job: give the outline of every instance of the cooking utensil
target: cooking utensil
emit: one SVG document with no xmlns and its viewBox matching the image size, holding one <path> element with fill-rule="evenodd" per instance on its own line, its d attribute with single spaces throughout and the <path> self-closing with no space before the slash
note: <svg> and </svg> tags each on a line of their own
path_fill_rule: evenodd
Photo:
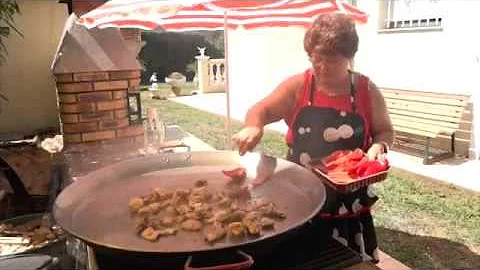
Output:
<svg viewBox="0 0 480 270">
<path fill-rule="evenodd" d="M 100 249 L 141 254 L 176 256 L 180 257 L 198 253 L 224 251 L 228 249 L 237 249 L 273 238 L 300 226 L 309 220 L 320 210 L 325 200 L 325 188 L 322 182 L 310 171 L 294 163 L 284 160 L 253 153 L 239 156 L 237 152 L 225 151 L 214 151 L 210 152 L 168 153 L 156 156 L 148 156 L 122 162 L 105 167 L 82 177 L 62 191 L 56 199 L 53 212 L 56 222 L 67 232 Z M 158 242 L 151 243 L 135 235 L 133 220 L 129 217 L 128 202 L 131 197 L 150 192 L 154 187 L 164 187 L 169 189 L 191 187 L 198 179 L 206 179 L 211 190 L 224 190 L 226 182 L 222 170 L 235 168 L 241 166 L 247 170 L 247 186 L 261 172 L 261 178 L 270 179 L 251 191 L 253 197 L 263 197 L 273 202 L 286 212 L 288 218 L 276 224 L 275 230 L 265 232 L 261 237 L 238 240 L 225 239 L 209 246 L 204 240 L 202 233 L 193 233 L 181 232 L 175 236 L 161 238 Z"/>
</svg>

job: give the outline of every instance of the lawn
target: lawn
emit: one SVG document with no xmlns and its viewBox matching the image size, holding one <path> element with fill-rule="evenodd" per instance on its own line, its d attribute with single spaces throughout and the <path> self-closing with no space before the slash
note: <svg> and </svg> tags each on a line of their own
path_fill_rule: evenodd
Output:
<svg viewBox="0 0 480 270">
<path fill-rule="evenodd" d="M 480 269 L 480 197 L 478 193 L 471 192 L 433 180 L 396 169 L 394 169 L 386 181 L 377 185 L 377 194 L 381 197 L 374 210 L 374 215 L 380 249 L 412 268 L 423 269 L 465 268 Z M 217 149 L 226 149 L 226 134 L 224 126 L 224 117 L 198 110 L 191 107 L 166 100 L 152 100 L 143 95 L 144 108 L 149 107 L 157 107 L 159 116 L 165 123 L 178 125 Z M 286 152 L 283 135 L 273 131 L 267 131 L 256 151 L 283 158 Z M 238 131 L 242 126 L 242 122 L 232 121 L 233 132 Z"/>
<path fill-rule="evenodd" d="M 195 83 L 191 82 L 187 82 L 182 88 L 180 92 L 180 95 L 190 95 L 192 91 L 193 91 L 199 88 L 197 86 Z M 160 92 L 168 94 L 173 94 L 172 90 L 171 92 L 171 87 L 169 84 L 165 83 L 158 83 L 158 87 Z M 148 89 L 152 86 L 148 85 L 142 85 L 139 87 L 140 91 L 148 91 Z"/>
</svg>

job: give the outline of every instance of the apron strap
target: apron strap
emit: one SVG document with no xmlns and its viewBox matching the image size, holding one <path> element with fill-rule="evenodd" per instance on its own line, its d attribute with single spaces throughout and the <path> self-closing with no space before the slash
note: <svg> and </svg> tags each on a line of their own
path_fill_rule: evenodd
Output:
<svg viewBox="0 0 480 270">
<path fill-rule="evenodd" d="M 309 92 L 310 90 L 309 97 L 309 105 L 312 106 L 314 105 L 314 100 L 315 84 L 315 75 L 312 71 L 312 75 L 310 81 L 310 85 Z"/>
<path fill-rule="evenodd" d="M 356 88 L 354 82 L 354 76 L 353 72 L 350 71 L 352 70 L 348 70 L 350 79 L 350 91 L 351 97 L 352 113 L 356 113 L 357 106 L 356 105 Z"/>
</svg>

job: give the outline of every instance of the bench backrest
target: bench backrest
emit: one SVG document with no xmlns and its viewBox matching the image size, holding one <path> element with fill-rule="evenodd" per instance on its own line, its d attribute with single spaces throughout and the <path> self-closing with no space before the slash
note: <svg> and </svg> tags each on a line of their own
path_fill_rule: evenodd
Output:
<svg viewBox="0 0 480 270">
<path fill-rule="evenodd" d="M 470 97 L 467 95 L 437 93 L 417 91 L 382 88 L 381 90 L 386 102 L 390 117 L 396 130 L 430 137 L 434 137 L 439 134 L 450 134 L 454 132 L 458 129 L 467 103 Z"/>
</svg>

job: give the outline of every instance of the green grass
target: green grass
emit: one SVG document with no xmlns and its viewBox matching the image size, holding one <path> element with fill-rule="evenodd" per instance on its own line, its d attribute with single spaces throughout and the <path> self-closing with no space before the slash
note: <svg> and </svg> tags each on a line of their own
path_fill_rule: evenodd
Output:
<svg viewBox="0 0 480 270">
<path fill-rule="evenodd" d="M 181 88 L 180 95 L 191 95 L 192 91 L 194 91 L 198 89 L 197 85 L 192 82 L 188 82 Z M 169 84 L 165 83 L 158 83 L 159 91 L 169 94 L 173 94 L 172 90 L 171 92 L 171 87 Z M 142 85 L 139 87 L 140 91 L 148 91 L 148 90 L 151 85 Z"/>
<path fill-rule="evenodd" d="M 161 120 L 169 124 L 175 124 L 180 126 L 184 129 L 201 139 L 215 148 L 221 150 L 227 149 L 227 141 L 225 125 L 226 117 L 217 115 L 194 109 L 188 106 L 169 101 L 162 101 L 148 98 L 144 98 L 148 95 L 143 93 L 141 97 L 144 97 L 142 101 L 143 107 L 156 107 L 158 111 Z M 266 131 L 262 141 L 257 150 L 265 152 L 267 154 L 279 157 L 283 157 L 287 149 L 280 134 L 276 132 Z M 231 122 L 233 134 L 242 128 L 242 123 L 238 121 L 232 120 Z"/>
<path fill-rule="evenodd" d="M 440 182 L 399 170 L 394 168 L 387 180 L 377 185 L 377 193 L 381 200 L 375 205 L 374 216 L 380 249 L 412 268 L 470 268 L 475 269 L 480 267 L 480 195 Z M 226 149 L 225 117 L 198 110 L 187 106 L 170 101 L 162 101 L 143 98 L 144 107 L 157 107 L 160 118 L 169 124 L 176 124 L 219 150 Z M 277 132 L 267 130 L 260 144 L 255 150 L 284 159 L 287 148 L 284 142 L 284 136 Z M 241 129 L 243 123 L 232 120 L 232 130 L 235 132 Z"/>
</svg>

